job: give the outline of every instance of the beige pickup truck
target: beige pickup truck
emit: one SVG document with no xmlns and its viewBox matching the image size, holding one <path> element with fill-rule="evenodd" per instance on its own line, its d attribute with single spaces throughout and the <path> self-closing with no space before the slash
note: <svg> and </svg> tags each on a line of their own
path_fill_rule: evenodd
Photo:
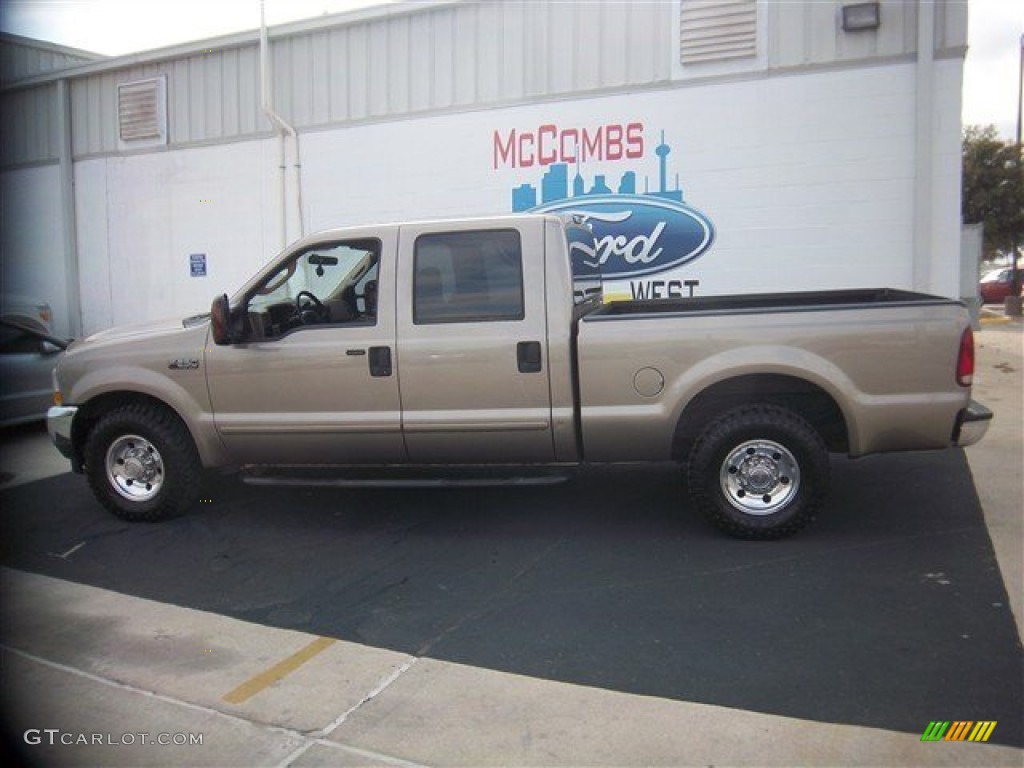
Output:
<svg viewBox="0 0 1024 768">
<path fill-rule="evenodd" d="M 232 296 L 217 297 L 209 315 L 102 332 L 72 344 L 54 373 L 56 406 L 47 415 L 51 437 L 107 508 L 127 520 L 156 520 L 181 513 L 197 501 L 204 469 L 238 469 L 258 483 L 492 482 L 499 477 L 551 479 L 551 472 L 586 463 L 675 461 L 684 465 L 692 503 L 728 533 L 749 538 L 775 538 L 794 532 L 812 519 L 829 489 L 829 451 L 857 456 L 884 451 L 936 449 L 973 443 L 983 435 L 992 413 L 972 401 L 973 339 L 965 306 L 949 299 L 886 289 L 603 303 L 594 238 L 581 223 L 553 216 L 529 215 L 340 229 L 311 236 L 290 247 Z"/>
</svg>

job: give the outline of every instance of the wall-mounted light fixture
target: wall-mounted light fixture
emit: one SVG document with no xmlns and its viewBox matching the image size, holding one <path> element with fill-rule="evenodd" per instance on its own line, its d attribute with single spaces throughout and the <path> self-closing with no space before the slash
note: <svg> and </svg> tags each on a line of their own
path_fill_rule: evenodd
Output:
<svg viewBox="0 0 1024 768">
<path fill-rule="evenodd" d="M 880 25 L 880 2 L 866 2 L 842 6 L 842 29 L 846 32 L 878 29 Z"/>
</svg>

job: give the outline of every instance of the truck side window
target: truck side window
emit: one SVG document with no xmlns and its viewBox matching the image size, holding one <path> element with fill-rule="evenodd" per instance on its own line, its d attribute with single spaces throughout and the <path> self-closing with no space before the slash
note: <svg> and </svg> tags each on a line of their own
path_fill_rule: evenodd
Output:
<svg viewBox="0 0 1024 768">
<path fill-rule="evenodd" d="M 520 236 L 517 230 L 488 230 L 421 235 L 416 241 L 414 253 L 413 316 L 415 324 L 481 322 L 522 320 L 524 316 L 523 274 Z"/>
<path fill-rule="evenodd" d="M 377 320 L 376 289 L 381 245 L 378 239 L 318 243 L 293 257 L 265 280 L 249 299 L 248 314 L 251 337 L 259 339 L 275 338 L 297 329 L 312 326 L 353 324 L 375 325 Z"/>
</svg>

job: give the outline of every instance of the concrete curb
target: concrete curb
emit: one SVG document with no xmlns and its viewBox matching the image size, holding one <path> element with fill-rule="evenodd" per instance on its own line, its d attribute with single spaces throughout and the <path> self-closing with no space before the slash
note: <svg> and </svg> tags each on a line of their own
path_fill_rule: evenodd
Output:
<svg viewBox="0 0 1024 768">
<path fill-rule="evenodd" d="M 49 765 L 505 765 L 669 766 L 722 764 L 771 766 L 838 765 L 1020 766 L 1021 750 L 990 744 L 930 744 L 917 735 L 853 726 L 811 722 L 699 704 L 633 695 L 475 668 L 337 641 L 241 704 L 228 704 L 223 698 L 243 682 L 313 642 L 315 637 L 7 569 L 1 571 L 4 601 L 4 693 L 13 733 L 43 742 L 19 745 L 26 756 Z M 97 622 L 121 628 L 122 641 L 104 650 L 89 646 L 86 633 Z M 202 737 L 202 744 L 151 744 L 160 735 Z M 99 733 L 101 743 L 60 743 Z M 61 732 L 54 737 L 37 731 L 57 727 Z"/>
</svg>

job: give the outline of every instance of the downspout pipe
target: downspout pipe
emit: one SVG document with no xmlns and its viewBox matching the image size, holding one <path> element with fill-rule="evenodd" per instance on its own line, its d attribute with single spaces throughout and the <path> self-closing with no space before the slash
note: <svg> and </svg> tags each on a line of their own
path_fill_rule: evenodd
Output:
<svg viewBox="0 0 1024 768">
<path fill-rule="evenodd" d="M 292 141 L 294 162 L 292 167 L 295 192 L 295 205 L 298 221 L 298 238 L 304 236 L 304 222 L 302 196 L 300 143 L 297 131 L 273 107 L 271 95 L 268 35 L 265 19 L 264 0 L 261 0 L 260 55 L 261 101 L 262 110 L 272 125 L 279 138 L 280 200 L 281 246 L 282 250 L 291 240 L 298 239 L 289 237 L 287 205 L 287 173 L 286 144 L 288 139 Z"/>
<path fill-rule="evenodd" d="M 920 0 L 917 5 L 917 56 L 915 72 L 915 134 L 914 211 L 913 283 L 914 291 L 933 292 L 932 250 L 933 246 L 933 153 L 934 149 L 933 126 L 934 78 L 935 0 Z"/>
<path fill-rule="evenodd" d="M 1019 236 L 1012 246 L 1011 298 L 1015 301 L 1005 300 L 1005 306 L 1008 314 L 1020 316 L 1021 312 L 1020 296 L 1022 283 L 1020 261 L 1022 247 L 1024 243 Z M 1021 34 L 1019 51 L 1018 108 L 1015 139 L 1017 158 L 1018 162 L 1022 162 L 1022 121 L 1024 121 L 1024 34 Z"/>
<path fill-rule="evenodd" d="M 75 200 L 70 83 L 65 77 L 57 81 L 56 95 L 58 110 L 60 189 L 62 228 L 62 238 L 64 254 L 66 295 L 69 327 L 66 332 L 73 337 L 81 337 L 83 330 L 79 260 L 76 227 L 76 204 Z"/>
</svg>

